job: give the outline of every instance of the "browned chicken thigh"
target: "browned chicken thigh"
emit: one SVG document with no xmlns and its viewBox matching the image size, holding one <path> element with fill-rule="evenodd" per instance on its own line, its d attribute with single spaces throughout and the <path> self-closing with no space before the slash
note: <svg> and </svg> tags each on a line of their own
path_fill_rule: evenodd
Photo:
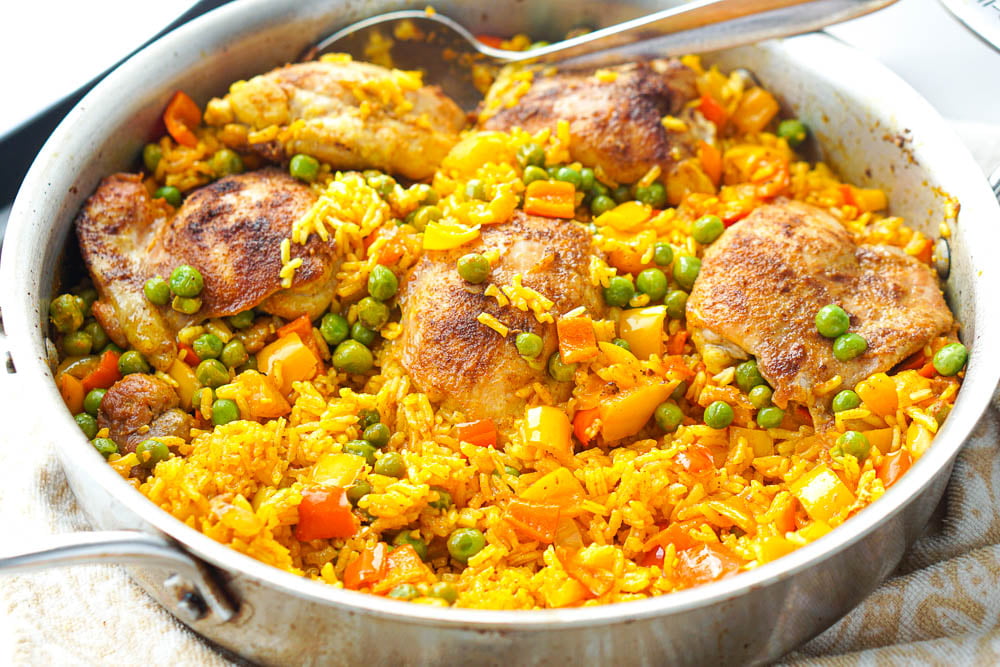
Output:
<svg viewBox="0 0 1000 667">
<path fill-rule="evenodd" d="M 728 230 L 704 254 L 702 267 L 687 303 L 687 320 L 695 341 L 709 365 L 755 355 L 761 373 L 774 389 L 773 401 L 782 408 L 791 400 L 809 407 L 820 429 L 828 421 L 827 398 L 814 396 L 812 387 L 840 375 L 843 388 L 850 388 L 871 374 L 888 370 L 954 325 L 936 278 L 929 267 L 892 246 L 856 245 L 841 223 L 823 210 L 798 202 L 783 200 L 759 208 Z M 869 349 L 851 361 L 839 361 L 832 354 L 832 341 L 819 334 L 815 322 L 816 311 L 829 304 L 838 304 L 851 316 L 850 330 L 866 339 Z"/>
<path fill-rule="evenodd" d="M 458 141 L 458 133 L 465 125 L 465 115 L 458 106 L 435 86 L 421 86 L 416 75 L 367 63 L 347 61 L 314 61 L 289 65 L 232 85 L 227 96 L 209 101 L 204 118 L 206 124 L 221 127 L 230 124 L 242 126 L 248 134 L 246 149 L 255 151 L 274 161 L 286 159 L 297 153 L 307 153 L 337 169 L 380 169 L 414 179 L 429 178 L 448 151 Z M 270 128 L 277 130 L 274 136 L 252 134 Z"/>
<path fill-rule="evenodd" d="M 523 285 L 538 291 L 553 302 L 551 310 L 554 317 L 582 305 L 592 314 L 601 315 L 604 306 L 598 291 L 589 281 L 590 236 L 577 222 L 527 216 L 519 211 L 509 223 L 484 227 L 479 242 L 451 251 L 426 252 L 410 275 L 400 295 L 402 334 L 389 353 L 398 357 L 417 388 L 434 400 L 463 411 L 468 418 L 492 418 L 502 426 L 523 415 L 524 401 L 513 392 L 536 381 L 547 385 L 556 401 L 567 399 L 572 383 L 556 383 L 549 378 L 543 363 L 558 345 L 554 323 L 539 323 L 531 311 L 525 312 L 511 305 L 499 306 L 496 299 L 483 293 L 489 284 L 510 285 L 519 273 Z M 498 251 L 499 261 L 484 284 L 474 286 L 459 277 L 455 261 L 464 253 Z M 513 338 L 524 331 L 536 332 L 544 340 L 544 349 L 534 367 L 518 355 Z M 511 329 L 507 338 L 476 320 L 482 312 L 489 313 Z"/>
<path fill-rule="evenodd" d="M 520 99 L 501 102 L 501 109 L 482 123 L 483 129 L 509 131 L 516 126 L 531 133 L 547 128 L 555 130 L 560 119 L 569 123 L 571 157 L 589 166 L 600 166 L 608 177 L 620 183 L 631 183 L 641 178 L 655 165 L 660 165 L 663 175 L 669 175 L 683 159 L 692 156 L 698 138 L 692 132 L 670 132 L 661 123 L 664 116 L 678 114 L 697 94 L 694 71 L 676 60 L 631 64 L 610 70 L 615 74 L 600 77 L 592 74 L 560 73 L 548 76 L 537 73 L 529 90 Z"/>
<path fill-rule="evenodd" d="M 161 371 L 169 367 L 176 354 L 174 342 L 177 330 L 190 323 L 213 317 L 232 315 L 253 307 L 289 318 L 307 312 L 316 317 L 330 304 L 335 267 L 331 248 L 313 235 L 305 246 L 292 244 L 292 257 L 302 257 L 302 266 L 296 271 L 291 289 L 283 289 L 279 273 L 282 266 L 280 244 L 290 234 L 293 223 L 309 210 L 316 198 L 311 189 L 278 169 L 268 169 L 224 178 L 191 194 L 173 216 L 161 203 L 154 202 L 138 175 L 119 174 L 106 178 L 85 204 L 75 224 L 81 250 L 100 297 L 93 312 L 112 338 L 123 338 Z M 205 278 L 201 310 L 190 316 L 150 302 L 143 293 L 144 281 L 158 274 L 166 279 L 179 264 L 188 264 L 198 269 Z"/>
</svg>

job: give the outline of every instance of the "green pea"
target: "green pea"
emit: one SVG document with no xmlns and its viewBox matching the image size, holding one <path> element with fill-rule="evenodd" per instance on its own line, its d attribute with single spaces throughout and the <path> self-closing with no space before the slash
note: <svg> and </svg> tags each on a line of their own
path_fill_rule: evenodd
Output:
<svg viewBox="0 0 1000 667">
<path fill-rule="evenodd" d="M 84 412 L 76 415 L 74 418 L 77 424 L 83 432 L 88 440 L 92 440 L 96 435 L 99 429 L 97 421 L 93 415 Z"/>
<path fill-rule="evenodd" d="M 397 452 L 389 452 L 377 460 L 374 465 L 374 472 L 378 474 L 398 478 L 404 477 L 406 473 L 405 463 L 402 455 Z"/>
<path fill-rule="evenodd" d="M 394 537 L 392 544 L 398 547 L 408 545 L 412 546 L 420 558 L 425 561 L 427 560 L 428 550 L 426 542 L 418 537 L 414 537 L 410 531 L 402 531 Z"/>
<path fill-rule="evenodd" d="M 758 410 L 756 421 L 759 426 L 766 429 L 775 428 L 780 426 L 784 418 L 785 411 L 775 406 L 767 406 Z"/>
<path fill-rule="evenodd" d="M 368 348 L 355 340 L 345 340 L 337 346 L 332 357 L 332 363 L 337 370 L 355 374 L 360 374 L 369 371 L 374 364 L 374 357 Z"/>
<path fill-rule="evenodd" d="M 573 381 L 577 367 L 577 363 L 567 364 L 562 362 L 558 351 L 555 351 L 548 359 L 547 367 L 550 376 L 555 380 L 561 382 Z"/>
<path fill-rule="evenodd" d="M 649 296 L 651 301 L 656 301 L 663 298 L 667 292 L 668 281 L 666 276 L 662 270 L 658 268 L 649 268 L 640 272 L 636 279 L 636 286 L 639 291 Z"/>
<path fill-rule="evenodd" d="M 457 262 L 457 269 L 460 276 L 466 281 L 473 284 L 479 284 L 485 281 L 490 275 L 491 266 L 486 257 L 478 253 L 469 253 L 459 258 Z"/>
<path fill-rule="evenodd" d="M 666 433 L 672 433 L 680 426 L 684 418 L 684 414 L 678 405 L 672 401 L 667 401 L 658 405 L 654 413 L 654 418 L 658 426 Z"/>
<path fill-rule="evenodd" d="M 145 359 L 142 354 L 134 350 L 130 350 L 121 354 L 118 361 L 118 369 L 121 375 L 126 375 L 134 373 L 149 373 L 151 369 L 148 363 Z"/>
<path fill-rule="evenodd" d="M 258 361 L 256 355 L 248 355 L 247 361 L 236 368 L 237 375 L 238 374 L 248 370 L 259 371 Z"/>
<path fill-rule="evenodd" d="M 153 173 L 156 169 L 163 156 L 162 148 L 158 144 L 152 143 L 144 145 L 142 156 L 143 162 L 148 172 Z"/>
<path fill-rule="evenodd" d="M 361 498 L 371 493 L 372 487 L 370 483 L 365 480 L 357 480 L 346 489 L 346 495 L 349 501 L 356 507 Z"/>
<path fill-rule="evenodd" d="M 860 461 L 866 459 L 870 453 L 871 445 L 868 439 L 863 433 L 856 431 L 847 431 L 837 439 L 836 444 L 844 454 L 850 454 Z"/>
<path fill-rule="evenodd" d="M 201 308 L 202 300 L 196 297 L 194 298 L 188 297 L 174 296 L 171 303 L 171 308 L 176 311 L 189 315 L 194 314 Z"/>
<path fill-rule="evenodd" d="M 453 585 L 447 582 L 440 581 L 433 584 L 430 589 L 429 594 L 432 597 L 443 599 L 450 604 L 454 604 L 458 596 L 458 591 Z"/>
<path fill-rule="evenodd" d="M 196 377 L 201 384 L 208 387 L 216 388 L 230 382 L 230 376 L 229 372 L 222 362 L 216 359 L 205 359 L 199 363 L 195 370 Z"/>
<path fill-rule="evenodd" d="M 630 352 L 631 352 L 631 347 L 629 343 L 625 339 L 619 338 L 615 338 L 611 341 L 612 344 L 622 348 Z"/>
<path fill-rule="evenodd" d="M 143 290 L 146 297 L 150 302 L 156 305 L 166 305 L 170 300 L 171 296 L 170 291 L 170 287 L 165 279 L 160 276 L 155 276 L 144 282 Z"/>
<path fill-rule="evenodd" d="M 436 486 L 432 486 L 431 490 L 437 493 L 437 498 L 428 502 L 428 505 L 436 509 L 446 509 L 451 506 L 453 502 L 451 494 L 446 490 L 441 487 Z"/>
<path fill-rule="evenodd" d="M 253 324 L 255 317 L 253 309 L 244 311 L 227 318 L 228 322 L 237 329 L 245 329 L 249 327 Z"/>
<path fill-rule="evenodd" d="M 541 354 L 544 346 L 543 340 L 539 335 L 532 332 L 523 332 L 518 334 L 515 340 L 515 346 L 521 356 L 530 359 L 535 359 Z"/>
<path fill-rule="evenodd" d="M 240 415 L 238 406 L 235 401 L 228 399 L 217 399 L 212 406 L 212 422 L 216 425 L 223 425 L 239 419 Z"/>
<path fill-rule="evenodd" d="M 685 318 L 686 314 L 686 305 L 688 298 L 688 293 L 682 290 L 670 290 L 667 294 L 664 300 L 667 314 L 670 318 L 679 320 Z"/>
<path fill-rule="evenodd" d="M 423 183 L 418 183 L 411 186 L 409 190 L 415 193 L 422 204 L 427 205 L 433 205 L 438 203 L 440 198 L 437 192 L 429 184 Z"/>
<path fill-rule="evenodd" d="M 76 296 L 69 294 L 62 294 L 52 301 L 49 308 L 50 318 L 53 324 L 60 333 L 67 334 L 79 329 L 83 325 L 84 319 L 83 308 L 81 302 Z"/>
<path fill-rule="evenodd" d="M 485 547 L 486 543 L 485 535 L 480 530 L 473 528 L 459 528 L 452 532 L 447 541 L 447 547 L 450 554 L 456 561 L 465 564 L 471 558 L 477 554 Z"/>
<path fill-rule="evenodd" d="M 489 197 L 486 185 L 478 179 L 472 179 L 467 182 L 464 191 L 467 199 L 473 200 L 488 201 Z"/>
<path fill-rule="evenodd" d="M 767 384 L 759 384 L 751 389 L 748 393 L 748 399 L 754 407 L 760 409 L 770 406 L 773 394 L 773 390 Z"/>
<path fill-rule="evenodd" d="M 674 390 L 671 394 L 671 398 L 677 401 L 683 399 L 686 395 L 688 387 L 688 382 L 682 381 Z"/>
<path fill-rule="evenodd" d="M 154 468 L 156 464 L 169 458 L 170 451 L 167 445 L 156 439 L 148 439 L 141 442 L 136 448 L 135 452 L 139 460 L 140 465 L 148 469 Z"/>
<path fill-rule="evenodd" d="M 617 205 L 615 201 L 610 197 L 605 195 L 598 195 L 593 198 L 590 204 L 590 209 L 593 217 L 597 217 L 608 211 L 614 209 Z"/>
<path fill-rule="evenodd" d="M 520 147 L 517 151 L 516 157 L 519 164 L 526 168 L 530 166 L 543 167 L 545 162 L 545 151 L 543 147 L 533 142 L 530 142 Z"/>
<path fill-rule="evenodd" d="M 387 596 L 387 597 L 400 600 L 407 601 L 415 598 L 419 596 L 419 591 L 413 584 L 400 584 L 391 589 Z"/>
<path fill-rule="evenodd" d="M 780 122 L 777 129 L 778 136 L 784 138 L 790 147 L 797 147 L 806 139 L 808 132 L 807 126 L 798 119 L 787 119 Z"/>
<path fill-rule="evenodd" d="M 377 331 L 383 327 L 388 321 L 390 316 L 390 312 L 389 308 L 386 304 L 371 297 L 366 297 L 358 302 L 357 308 L 358 320 L 366 328 Z"/>
<path fill-rule="evenodd" d="M 195 353 L 201 360 L 218 358 L 221 354 L 224 348 L 223 342 L 217 335 L 210 333 L 206 333 L 195 339 L 192 345 Z"/>
<path fill-rule="evenodd" d="M 744 393 L 749 393 L 750 390 L 759 385 L 765 384 L 765 380 L 760 373 L 757 362 L 754 358 L 737 365 L 735 375 L 737 384 Z"/>
<path fill-rule="evenodd" d="M 383 448 L 388 444 L 391 434 L 388 426 L 382 423 L 376 423 L 367 427 L 363 432 L 363 439 L 378 448 Z"/>
<path fill-rule="evenodd" d="M 653 261 L 659 266 L 668 266 L 673 261 L 674 255 L 673 249 L 670 244 L 661 242 L 654 245 Z"/>
<path fill-rule="evenodd" d="M 376 409 L 362 409 L 358 411 L 357 418 L 358 418 L 357 425 L 363 430 L 372 425 L 380 423 L 381 419 L 380 412 Z"/>
<path fill-rule="evenodd" d="M 356 321 L 351 327 L 351 338 L 356 341 L 369 348 L 375 341 L 378 335 L 376 332 L 366 327 L 359 321 Z"/>
<path fill-rule="evenodd" d="M 832 303 L 821 308 L 815 315 L 815 324 L 817 329 L 822 336 L 829 338 L 836 338 L 846 333 L 850 325 L 850 318 L 844 309 Z"/>
<path fill-rule="evenodd" d="M 518 477 L 521 475 L 521 471 L 514 467 L 509 465 L 504 465 L 504 471 L 506 475 L 514 477 Z"/>
<path fill-rule="evenodd" d="M 171 291 L 178 296 L 190 298 L 196 297 L 201 294 L 204 287 L 204 280 L 200 272 L 194 267 L 186 264 L 182 264 L 174 269 L 171 274 L 169 284 Z"/>
<path fill-rule="evenodd" d="M 611 196 L 618 204 L 633 200 L 631 193 L 631 188 L 627 185 L 619 185 L 612 190 Z"/>
<path fill-rule="evenodd" d="M 236 368 L 249 361 L 250 357 L 243 343 L 237 339 L 231 339 L 224 347 L 221 353 L 220 359 L 227 367 Z"/>
<path fill-rule="evenodd" d="M 610 306 L 621 307 L 626 307 L 636 292 L 631 280 L 624 276 L 614 276 L 610 278 L 608 286 L 603 289 L 603 294 L 605 302 Z"/>
<path fill-rule="evenodd" d="M 343 447 L 343 452 L 350 454 L 363 457 L 369 465 L 375 465 L 375 455 L 376 449 L 368 442 L 361 440 L 353 440 L 346 443 Z"/>
<path fill-rule="evenodd" d="M 522 176 L 522 182 L 526 185 L 536 181 L 541 181 L 548 180 L 549 175 L 544 169 L 539 166 L 529 166 L 524 169 Z"/>
<path fill-rule="evenodd" d="M 86 288 L 79 291 L 77 297 L 83 301 L 82 308 L 85 318 L 90 315 L 92 305 L 97 300 L 98 296 L 96 289 L 92 288 Z"/>
<path fill-rule="evenodd" d="M 943 376 L 954 376 L 966 365 L 969 355 L 967 348 L 962 343 L 951 343 L 941 348 L 934 356 L 932 362 L 936 371 Z"/>
<path fill-rule="evenodd" d="M 832 401 L 832 408 L 834 412 L 840 412 L 857 408 L 861 404 L 861 400 L 858 394 L 852 390 L 842 390 L 835 395 Z"/>
<path fill-rule="evenodd" d="M 661 209 L 665 207 L 667 203 L 667 195 L 665 186 L 659 182 L 653 182 L 648 186 L 635 188 L 635 199 L 655 209 Z"/>
<path fill-rule="evenodd" d="M 93 340 L 89 334 L 84 331 L 76 331 L 65 335 L 62 341 L 62 349 L 67 356 L 85 356 L 90 354 L 93 347 Z"/>
<path fill-rule="evenodd" d="M 350 326 L 347 319 L 338 314 L 332 313 L 328 313 L 323 316 L 320 326 L 320 333 L 326 343 L 330 345 L 336 345 L 348 338 L 350 331 Z"/>
<path fill-rule="evenodd" d="M 420 207 L 407 216 L 407 222 L 413 226 L 419 232 L 423 232 L 430 222 L 440 220 L 444 215 L 442 210 L 437 205 L 426 205 Z"/>
<path fill-rule="evenodd" d="M 849 361 L 863 354 L 868 349 L 867 341 L 859 335 L 854 333 L 847 333 L 837 337 L 833 344 L 833 354 L 836 359 L 843 362 Z"/>
<path fill-rule="evenodd" d="M 681 255 L 675 260 L 673 273 L 674 278 L 680 287 L 689 292 L 692 288 L 700 272 L 701 266 L 701 260 L 696 257 L 685 255 Z"/>
<path fill-rule="evenodd" d="M 210 161 L 211 167 L 217 178 L 220 178 L 236 174 L 242 173 L 244 169 L 243 161 L 238 154 L 232 150 L 227 148 L 223 148 L 216 152 L 212 157 Z"/>
<path fill-rule="evenodd" d="M 92 350 L 96 352 L 103 351 L 110 341 L 103 329 L 97 322 L 91 322 L 83 327 L 81 330 L 91 337 L 92 345 Z"/>
<path fill-rule="evenodd" d="M 590 190 L 591 196 L 595 198 L 601 196 L 610 197 L 611 192 L 609 188 L 605 185 L 596 179 L 596 175 L 593 185 Z"/>
<path fill-rule="evenodd" d="M 192 398 L 192 404 L 195 409 L 199 409 L 202 404 L 205 392 L 207 392 L 208 396 L 208 402 L 211 406 L 215 401 L 215 391 L 210 387 L 201 387 L 194 391 Z"/>
<path fill-rule="evenodd" d="M 380 301 L 385 301 L 393 297 L 396 293 L 398 289 L 398 281 L 394 273 L 388 268 L 382 265 L 378 264 L 372 270 L 369 276 L 367 285 L 369 293 L 372 297 Z"/>
<path fill-rule="evenodd" d="M 180 206 L 182 202 L 182 194 L 178 188 L 171 186 L 163 186 L 154 191 L 154 198 L 158 199 L 162 198 L 169 204 L 175 208 Z"/>
<path fill-rule="evenodd" d="M 100 388 L 96 388 L 89 391 L 85 397 L 84 402 L 84 410 L 89 414 L 96 417 L 98 414 L 101 403 L 107 390 Z"/>
<path fill-rule="evenodd" d="M 711 244 L 724 232 L 725 227 L 722 221 L 718 216 L 712 215 L 704 215 L 696 220 L 692 226 L 691 234 L 695 241 L 703 245 Z"/>
<path fill-rule="evenodd" d="M 582 176 L 580 172 L 568 166 L 563 166 L 558 169 L 555 175 L 555 180 L 569 183 L 574 186 L 575 189 L 580 190 L 582 185 Z"/>
<path fill-rule="evenodd" d="M 117 445 L 111 438 L 95 438 L 91 441 L 95 448 L 105 459 L 109 458 L 112 454 L 120 453 Z"/>
<path fill-rule="evenodd" d="M 305 182 L 313 182 L 318 175 L 320 167 L 319 161 L 311 156 L 303 154 L 296 154 L 291 159 L 289 163 L 289 172 L 292 177 Z"/>
<path fill-rule="evenodd" d="M 706 408 L 704 414 L 704 418 L 705 424 L 711 428 L 719 430 L 728 427 L 732 422 L 734 418 L 734 413 L 732 407 L 723 401 L 715 401 Z"/>
<path fill-rule="evenodd" d="M 579 190 L 580 189 L 585 192 L 591 192 L 594 188 L 596 181 L 594 169 L 587 167 L 581 169 L 579 173 L 581 182 Z"/>
</svg>

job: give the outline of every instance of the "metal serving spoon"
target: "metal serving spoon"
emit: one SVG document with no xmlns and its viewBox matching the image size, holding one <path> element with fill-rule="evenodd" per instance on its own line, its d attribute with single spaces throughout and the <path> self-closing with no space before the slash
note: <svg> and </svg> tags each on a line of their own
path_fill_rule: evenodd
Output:
<svg viewBox="0 0 1000 667">
<path fill-rule="evenodd" d="M 344 52 L 363 58 L 375 32 L 392 35 L 396 26 L 408 20 L 414 38 L 393 40 L 392 55 L 395 62 L 421 63 L 426 71 L 425 80 L 439 85 L 461 106 L 469 110 L 480 101 L 471 79 L 468 54 L 480 62 L 502 64 L 518 62 L 559 63 L 560 68 L 586 68 L 616 64 L 644 57 L 664 57 L 717 50 L 812 31 L 875 11 L 891 4 L 896 0 L 694 0 L 618 24 L 526 51 L 505 50 L 486 45 L 455 20 L 431 11 L 409 10 L 386 13 L 354 23 L 326 38 L 302 55 L 306 60 L 328 52 Z M 442 58 L 446 50 L 458 57 Z"/>
</svg>

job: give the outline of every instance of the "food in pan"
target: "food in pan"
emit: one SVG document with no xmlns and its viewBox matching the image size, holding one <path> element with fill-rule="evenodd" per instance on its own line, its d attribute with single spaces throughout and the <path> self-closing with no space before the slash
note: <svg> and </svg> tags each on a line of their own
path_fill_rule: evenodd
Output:
<svg viewBox="0 0 1000 667">
<path fill-rule="evenodd" d="M 502 71 L 468 125 L 458 107 L 417 75 L 334 55 L 241 81 L 203 107 L 179 92 L 164 113 L 167 135 L 146 146 L 136 173 L 108 175 L 82 208 L 75 226 L 88 277 L 51 301 L 52 337 L 60 353 L 54 375 L 67 405 L 94 446 L 141 494 L 182 521 L 223 544 L 281 569 L 345 588 L 431 605 L 508 609 L 568 607 L 639 599 L 716 581 L 779 558 L 829 532 L 880 497 L 927 450 L 955 400 L 968 356 L 932 268 L 933 241 L 889 214 L 885 193 L 841 182 L 827 167 L 796 155 L 809 131 L 798 119 L 779 119 L 779 102 L 746 72 L 722 73 L 692 57 L 569 74 L 523 66 Z"/>
</svg>

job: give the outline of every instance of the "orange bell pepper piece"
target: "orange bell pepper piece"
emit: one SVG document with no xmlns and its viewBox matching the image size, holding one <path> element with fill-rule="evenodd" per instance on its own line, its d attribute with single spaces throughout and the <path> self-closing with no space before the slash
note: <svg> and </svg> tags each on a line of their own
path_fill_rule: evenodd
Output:
<svg viewBox="0 0 1000 667">
<path fill-rule="evenodd" d="M 707 583 L 725 578 L 736 573 L 744 562 L 721 544 L 709 543 L 703 543 L 698 546 L 683 550 L 678 553 L 678 564 L 675 572 L 678 583 L 686 587 L 690 587 Z"/>
<path fill-rule="evenodd" d="M 595 422 L 599 419 L 599 408 L 595 408 L 597 407 L 584 410 L 578 410 L 574 416 L 573 421 L 573 432 L 579 441 L 585 445 L 589 444 L 590 440 L 596 437 L 597 433 L 594 427 Z"/>
<path fill-rule="evenodd" d="M 706 93 L 701 96 L 699 109 L 705 118 L 716 125 L 718 130 L 722 130 L 728 119 L 728 113 L 712 96 Z"/>
<path fill-rule="evenodd" d="M 197 138 L 193 130 L 200 125 L 202 118 L 202 112 L 194 100 L 181 91 L 177 91 L 169 102 L 163 115 L 163 119 L 167 130 L 171 137 L 180 144 L 192 148 L 197 147 Z"/>
<path fill-rule="evenodd" d="M 386 559 L 386 571 L 384 577 L 372 586 L 372 592 L 378 594 L 387 593 L 397 586 L 408 583 L 412 584 L 424 582 L 430 583 L 433 579 L 430 569 L 425 565 L 412 545 L 407 544 L 390 551 Z"/>
<path fill-rule="evenodd" d="M 497 429 L 493 419 L 484 419 L 471 422 L 462 423 L 455 425 L 455 432 L 456 436 L 459 440 L 479 446 L 495 447 L 497 443 Z"/>
<path fill-rule="evenodd" d="M 558 218 L 572 218 L 575 213 L 575 200 L 576 190 L 572 184 L 560 181 L 545 181 L 539 180 L 529 184 L 526 189 L 523 209 L 527 214 Z"/>
<path fill-rule="evenodd" d="M 560 505 L 533 502 L 520 499 L 513 499 L 508 504 L 503 518 L 514 527 L 516 531 L 529 538 L 547 544 L 554 542 L 558 529 L 560 514 Z"/>
<path fill-rule="evenodd" d="M 668 398 L 676 384 L 662 381 L 638 386 L 604 400 L 599 407 L 599 412 L 602 423 L 602 434 L 607 441 L 614 441 L 633 435 L 641 430 L 652 416 L 656 408 Z"/>
<path fill-rule="evenodd" d="M 299 521 L 295 531 L 295 537 L 302 542 L 317 539 L 346 538 L 354 535 L 360 526 L 360 522 L 353 512 L 351 504 L 344 489 L 340 487 L 318 487 L 303 491 L 302 500 L 299 506 Z"/>
<path fill-rule="evenodd" d="M 745 134 L 759 132 L 763 130 L 779 111 L 779 106 L 773 95 L 762 88 L 756 87 L 745 92 L 739 104 L 731 117 L 732 122 L 736 125 L 740 132 Z"/>
<path fill-rule="evenodd" d="M 344 575 L 344 584 L 347 589 L 358 590 L 364 586 L 369 586 L 379 581 L 386 575 L 388 548 L 385 543 L 380 542 L 373 547 L 367 548 L 353 561 L 346 567 Z"/>
<path fill-rule="evenodd" d="M 57 380 L 57 386 L 64 402 L 71 413 L 75 415 L 83 412 L 83 405 L 85 396 L 85 392 L 83 384 L 80 380 L 68 373 L 62 373 Z"/>
<path fill-rule="evenodd" d="M 258 365 L 264 373 L 273 379 L 280 378 L 280 390 L 287 396 L 292 390 L 293 381 L 309 380 L 315 376 L 319 364 L 319 360 L 313 351 L 305 344 L 298 334 L 293 332 L 286 335 L 269 344 L 258 353 Z"/>
<path fill-rule="evenodd" d="M 475 37 L 477 41 L 488 46 L 499 49 L 502 49 L 503 38 L 494 35 L 486 34 L 477 34 Z"/>
<path fill-rule="evenodd" d="M 705 173 L 711 180 L 714 185 L 718 186 L 721 180 L 723 168 L 722 156 L 719 150 L 714 146 L 704 141 L 699 141 L 697 154 L 700 162 Z"/>
<path fill-rule="evenodd" d="M 85 392 L 89 392 L 91 389 L 100 388 L 106 389 L 110 387 L 121 378 L 118 366 L 119 355 L 114 350 L 106 350 L 99 361 L 98 366 L 87 375 L 83 379 L 82 385 Z"/>
<path fill-rule="evenodd" d="M 904 449 L 900 449 L 895 452 L 893 452 L 884 456 L 876 471 L 877 476 L 883 483 L 886 489 L 888 488 L 902 477 L 903 474 L 908 471 L 912 464 L 912 457 L 909 452 Z"/>
<path fill-rule="evenodd" d="M 675 549 L 679 551 L 693 547 L 700 543 L 689 535 L 688 530 L 694 523 L 690 521 L 677 523 L 671 523 L 653 536 L 643 546 L 644 549 L 650 549 L 657 545 L 666 547 L 669 544 L 673 544 Z M 662 555 L 660 561 L 662 565 Z"/>
<path fill-rule="evenodd" d="M 557 321 L 557 331 L 559 342 L 560 357 L 563 363 L 570 364 L 589 360 L 597 355 L 598 351 L 597 343 L 592 320 L 589 316 L 578 316 L 580 317 L 562 318 Z"/>
</svg>

